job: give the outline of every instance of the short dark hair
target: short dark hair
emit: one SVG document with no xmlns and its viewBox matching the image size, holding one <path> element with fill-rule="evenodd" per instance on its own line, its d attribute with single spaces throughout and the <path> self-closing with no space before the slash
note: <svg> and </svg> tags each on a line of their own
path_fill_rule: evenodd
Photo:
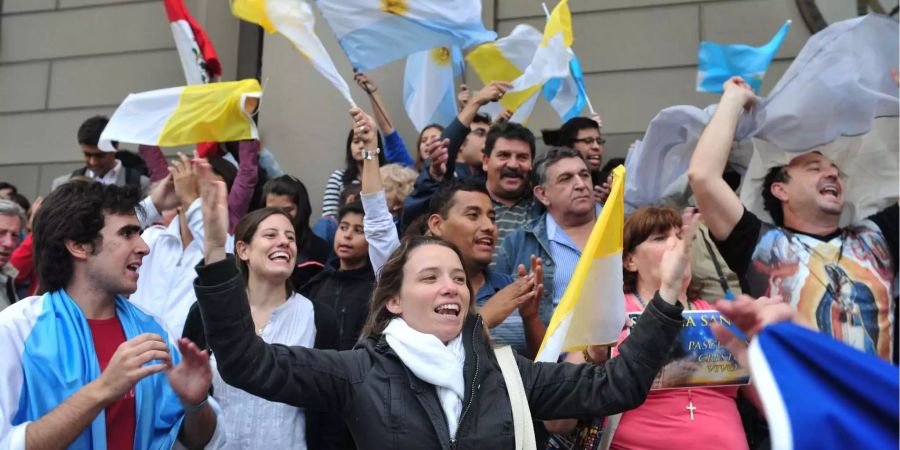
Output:
<svg viewBox="0 0 900 450">
<path fill-rule="evenodd" d="M 543 156 L 536 161 L 531 172 L 532 182 L 532 186 L 544 185 L 546 182 L 546 175 L 549 167 L 563 159 L 572 158 L 576 158 L 580 160 L 584 163 L 586 168 L 590 168 L 581 153 L 571 148 L 565 147 L 556 147 L 551 149 Z"/>
<path fill-rule="evenodd" d="M 92 245 L 95 249 L 100 243 L 100 231 L 104 226 L 106 214 L 132 215 L 140 212 L 140 193 L 136 187 L 126 186 L 105 185 L 98 183 L 69 182 L 60 186 L 46 197 L 34 220 L 33 229 L 34 252 L 37 272 L 41 287 L 41 293 L 65 288 L 71 280 L 73 273 L 73 259 L 66 247 L 66 241 Z"/>
<path fill-rule="evenodd" d="M 490 126 L 492 122 L 490 116 L 486 114 L 480 113 L 479 113 L 475 115 L 471 121 L 471 123 L 479 123 L 486 124 Z"/>
<path fill-rule="evenodd" d="M 18 193 L 18 190 L 16 186 L 10 183 L 6 182 L 0 181 L 0 190 L 6 189 L 10 189 L 12 194 L 13 193 Z"/>
<path fill-rule="evenodd" d="M 485 155 L 490 156 L 497 139 L 502 138 L 510 140 L 519 140 L 528 143 L 532 159 L 534 159 L 536 151 L 535 142 L 535 138 L 532 132 L 526 127 L 518 123 L 512 122 L 502 122 L 492 126 L 487 135 L 484 150 Z"/>
<path fill-rule="evenodd" d="M 309 225 L 312 209 L 308 191 L 304 184 L 300 179 L 289 175 L 283 175 L 269 180 L 263 185 L 262 196 L 263 202 L 268 195 L 279 195 L 289 197 L 296 206 L 296 216 L 293 220 L 298 248 L 303 247 L 309 234 L 311 233 Z"/>
<path fill-rule="evenodd" d="M 31 204 L 27 198 L 17 192 L 13 192 L 8 196 L 8 200 L 9 200 L 17 204 L 23 211 L 27 213 L 31 208 Z"/>
<path fill-rule="evenodd" d="M 78 143 L 81 145 L 86 145 L 94 147 L 98 146 L 99 139 L 109 120 L 106 116 L 98 115 L 89 118 L 82 123 L 77 132 Z M 113 147 L 118 147 L 118 141 L 112 141 Z"/>
<path fill-rule="evenodd" d="M 456 193 L 460 191 L 471 192 L 480 192 L 490 197 L 484 183 L 474 178 L 462 178 L 460 179 L 454 179 L 444 183 L 430 199 L 427 217 L 436 214 L 440 215 L 444 219 L 448 218 L 448 213 L 454 204 L 454 198 Z"/>
<path fill-rule="evenodd" d="M 769 169 L 769 170 L 764 178 L 762 191 L 763 203 L 764 209 L 769 212 L 775 225 L 779 226 L 783 226 L 784 220 L 783 208 L 781 200 L 774 196 L 771 191 L 772 185 L 777 182 L 782 183 L 788 182 L 790 178 L 785 166 L 777 166 Z"/>
<path fill-rule="evenodd" d="M 365 215 L 365 211 L 360 201 L 354 201 L 347 204 L 339 208 L 336 218 L 339 223 L 345 215 L 351 213 L 358 214 L 363 216 Z"/>
<path fill-rule="evenodd" d="M 595 129 L 600 131 L 600 126 L 595 120 L 585 117 L 574 117 L 565 122 L 559 130 L 558 137 L 559 145 L 563 146 L 572 147 L 579 132 L 584 129 Z"/>
</svg>

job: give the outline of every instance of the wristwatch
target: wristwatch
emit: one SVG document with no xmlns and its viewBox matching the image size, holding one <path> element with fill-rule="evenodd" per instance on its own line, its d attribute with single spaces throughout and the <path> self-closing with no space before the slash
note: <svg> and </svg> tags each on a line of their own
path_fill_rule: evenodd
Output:
<svg viewBox="0 0 900 450">
<path fill-rule="evenodd" d="M 376 148 L 372 150 L 369 150 L 365 149 L 361 150 L 361 156 L 366 160 L 371 160 L 375 159 L 376 156 L 380 154 L 380 148 Z"/>
</svg>

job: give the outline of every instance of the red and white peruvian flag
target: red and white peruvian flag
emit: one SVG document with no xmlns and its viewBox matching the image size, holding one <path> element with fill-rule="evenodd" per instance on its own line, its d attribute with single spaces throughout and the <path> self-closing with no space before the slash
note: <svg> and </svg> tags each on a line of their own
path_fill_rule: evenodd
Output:
<svg viewBox="0 0 900 450">
<path fill-rule="evenodd" d="M 164 0 L 165 7 L 186 79 L 188 85 L 205 84 L 222 75 L 222 70 L 213 45 L 200 25 L 192 18 L 182 0 Z"/>
</svg>

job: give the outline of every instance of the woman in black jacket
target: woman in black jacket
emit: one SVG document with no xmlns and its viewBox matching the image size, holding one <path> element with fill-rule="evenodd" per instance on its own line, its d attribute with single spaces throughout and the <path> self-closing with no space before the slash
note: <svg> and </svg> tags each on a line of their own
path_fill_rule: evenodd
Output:
<svg viewBox="0 0 900 450">
<path fill-rule="evenodd" d="M 325 408 L 341 414 L 360 449 L 502 449 L 515 447 L 513 416 L 508 391 L 480 317 L 457 248 L 437 238 L 420 237 L 404 242 L 383 267 L 372 300 L 371 313 L 361 343 L 353 350 L 341 352 L 268 344 L 255 335 L 243 281 L 224 249 L 227 217 L 224 186 L 219 182 L 210 182 L 203 187 L 206 252 L 206 266 L 199 266 L 195 288 L 204 320 L 207 341 L 217 356 L 220 375 L 230 384 L 267 399 L 302 407 Z M 681 308 L 676 304 L 677 292 L 688 257 L 691 229 L 686 229 L 681 242 L 673 240 L 660 268 L 665 280 L 628 340 L 620 346 L 621 355 L 602 366 L 538 363 L 515 356 L 532 416 L 540 420 L 589 417 L 614 414 L 641 405 L 681 326 Z"/>
</svg>

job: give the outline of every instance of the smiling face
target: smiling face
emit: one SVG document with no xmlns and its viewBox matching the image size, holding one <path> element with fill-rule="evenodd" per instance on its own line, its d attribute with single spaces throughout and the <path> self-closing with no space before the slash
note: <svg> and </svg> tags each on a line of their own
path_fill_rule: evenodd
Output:
<svg viewBox="0 0 900 450">
<path fill-rule="evenodd" d="M 290 276 L 294 269 L 297 253 L 294 228 L 289 219 L 281 213 L 272 214 L 260 221 L 249 242 L 242 240 L 235 242 L 235 254 L 239 259 L 247 264 L 250 274 L 255 277 L 268 280 L 274 283 L 284 283 Z"/>
<path fill-rule="evenodd" d="M 508 139 L 500 137 L 496 141 L 490 155 L 483 155 L 483 169 L 487 175 L 486 187 L 493 197 L 509 200 L 519 199 L 527 186 L 527 180 L 532 168 L 531 148 L 528 142 L 518 139 Z"/>
<path fill-rule="evenodd" d="M 535 187 L 534 192 L 536 197 L 547 209 L 553 217 L 593 215 L 594 208 L 593 191 L 591 184 L 591 176 L 585 162 L 578 158 L 572 157 L 558 160 L 547 168 L 545 185 Z"/>
<path fill-rule="evenodd" d="M 811 152 L 794 158 L 785 169 L 789 179 L 784 182 L 777 182 L 772 184 L 771 193 L 782 202 L 786 223 L 794 222 L 805 217 L 824 215 L 838 220 L 843 209 L 845 184 L 838 167 L 831 160 L 816 152 Z"/>
<path fill-rule="evenodd" d="M 460 190 L 455 192 L 451 200 L 452 204 L 447 211 L 446 217 L 441 217 L 438 213 L 430 216 L 428 222 L 429 229 L 434 236 L 440 237 L 457 246 L 462 254 L 466 265 L 472 270 L 482 270 L 491 263 L 498 231 L 495 222 L 495 213 L 490 198 L 482 192 Z"/>
<path fill-rule="evenodd" d="M 137 289 L 138 273 L 143 257 L 149 253 L 149 248 L 141 237 L 141 231 L 136 215 L 110 214 L 104 213 L 104 225 L 99 234 L 100 236 L 85 256 L 85 272 L 91 284 L 106 293 L 126 295 L 132 293 Z"/>
<path fill-rule="evenodd" d="M 466 274 L 461 261 L 454 251 L 442 245 L 426 244 L 412 250 L 403 268 L 403 278 L 399 294 L 388 300 L 386 307 L 390 312 L 403 318 L 410 327 L 420 332 L 434 335 L 446 343 L 458 336 L 468 313 L 471 297 L 467 284 Z"/>
</svg>

